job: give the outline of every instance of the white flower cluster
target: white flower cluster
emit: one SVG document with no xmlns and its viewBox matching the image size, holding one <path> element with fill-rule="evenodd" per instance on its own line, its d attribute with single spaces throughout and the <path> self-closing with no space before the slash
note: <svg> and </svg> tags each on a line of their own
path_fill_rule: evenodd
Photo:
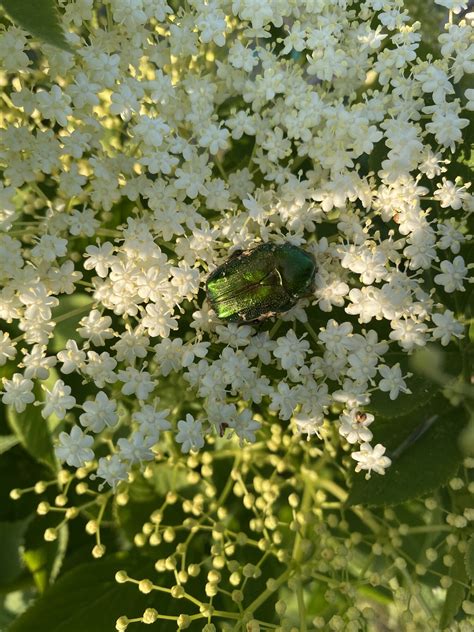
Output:
<svg viewBox="0 0 474 632">
<path fill-rule="evenodd" d="M 436 0 L 446 11 L 435 56 L 420 56 L 420 24 L 412 20 L 402 0 L 232 0 L 189 0 L 175 12 L 165 0 L 108 0 L 95 10 L 92 0 L 65 3 L 63 18 L 75 56 L 46 46 L 44 56 L 27 54 L 30 44 L 24 32 L 13 26 L 0 31 L 0 53 L 4 99 L 0 130 L 0 160 L 3 176 L 0 199 L 0 317 L 6 324 L 0 335 L 0 363 L 18 368 L 3 380 L 2 400 L 20 413 L 35 401 L 34 381 L 46 381 L 41 414 L 76 423 L 59 434 L 58 457 L 75 468 L 95 459 L 94 446 L 113 441 L 111 455 L 99 457 L 96 475 L 112 486 L 125 479 L 131 466 L 152 459 L 162 433 L 171 430 L 184 453 L 202 448 L 206 434 L 235 434 L 240 441 L 254 441 L 264 416 L 275 415 L 308 436 L 321 433 L 326 415 L 335 404 L 341 410 L 339 432 L 349 444 L 361 444 L 356 469 L 383 473 L 390 462 L 381 445 L 371 446 L 373 415 L 362 411 L 376 388 L 393 399 L 410 390 L 399 364 L 388 360 L 389 347 L 409 353 L 435 339 L 443 345 L 463 335 L 463 327 L 442 301 L 447 294 L 465 291 L 469 268 L 460 253 L 473 205 L 468 183 L 446 179 L 446 165 L 463 138 L 474 103 L 472 90 L 460 91 L 462 76 L 474 71 L 473 14 L 465 14 L 466 1 Z M 207 274 L 235 250 L 264 241 L 291 242 L 314 254 L 317 266 L 314 295 L 278 320 L 272 329 L 222 324 L 210 311 L 202 290 Z M 80 313 L 80 322 L 60 351 L 50 348 L 56 324 Z"/>
</svg>

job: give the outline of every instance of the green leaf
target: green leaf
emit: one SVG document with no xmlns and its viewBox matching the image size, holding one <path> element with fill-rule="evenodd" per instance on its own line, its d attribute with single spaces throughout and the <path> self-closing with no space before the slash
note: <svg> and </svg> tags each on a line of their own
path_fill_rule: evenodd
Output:
<svg viewBox="0 0 474 632">
<path fill-rule="evenodd" d="M 39 408 L 34 406 L 27 406 L 24 412 L 19 413 L 10 406 L 7 410 L 7 419 L 12 429 L 23 446 L 30 454 L 40 462 L 48 466 L 56 472 L 58 466 L 53 447 L 52 439 L 47 421 L 41 415 Z"/>
<path fill-rule="evenodd" d="M 443 630 L 449 626 L 458 612 L 464 599 L 466 589 L 464 585 L 467 581 L 467 577 L 462 555 L 457 548 L 450 551 L 454 558 L 454 563 L 450 571 L 450 576 L 453 581 L 447 592 L 440 619 L 440 629 Z"/>
<path fill-rule="evenodd" d="M 0 522 L 0 541 L 2 546 L 0 548 L 0 585 L 6 585 L 15 580 L 19 577 L 24 569 L 21 556 L 21 548 L 23 544 L 23 538 L 31 518 L 29 515 L 27 518 L 12 522 Z"/>
<path fill-rule="evenodd" d="M 426 432 L 403 450 L 394 460 L 383 476 L 375 473 L 367 482 L 363 473 L 354 474 L 353 482 L 348 499 L 348 506 L 360 504 L 374 506 L 397 504 L 424 495 L 445 484 L 448 479 L 455 474 L 462 459 L 458 444 L 458 438 L 464 426 L 466 418 L 464 410 L 452 408 L 443 397 L 439 395 L 422 408 L 406 416 L 395 419 L 377 419 L 372 426 L 374 434 L 372 445 L 380 443 L 386 447 L 388 456 L 401 446 L 424 422 L 437 415 L 436 419 Z"/>
<path fill-rule="evenodd" d="M 55 0 L 0 0 L 11 19 L 31 34 L 37 37 L 47 43 L 68 52 L 74 52 L 65 39 L 64 32 L 60 23 L 57 7 Z"/>
<path fill-rule="evenodd" d="M 0 436 L 0 454 L 2 454 L 19 443 L 19 439 L 16 436 L 12 435 L 9 435 L 5 436 Z"/>
<path fill-rule="evenodd" d="M 138 578 L 148 577 L 155 580 L 157 572 L 153 570 L 153 561 L 141 556 L 136 550 L 126 553 L 121 553 L 98 560 L 82 564 L 61 576 L 32 606 L 11 625 L 8 632 L 85 632 L 102 632 L 114 630 L 116 618 L 123 615 L 140 616 L 147 607 L 156 607 L 162 614 L 175 605 L 171 599 L 164 599 L 162 593 L 153 592 L 148 595 L 141 594 L 135 585 L 117 583 L 114 578 L 116 572 L 122 569 L 126 570 L 130 576 Z"/>
<path fill-rule="evenodd" d="M 473 582 L 474 580 L 474 533 L 469 539 L 464 561 L 467 574 Z"/>
<path fill-rule="evenodd" d="M 23 559 L 27 567 L 33 576 L 34 581 L 37 588 L 40 593 L 44 592 L 49 584 L 54 582 L 61 568 L 62 562 L 64 558 L 68 542 L 68 529 L 67 525 L 63 525 L 58 531 L 58 538 L 53 542 L 44 542 L 38 547 L 25 550 L 23 554 Z"/>
</svg>

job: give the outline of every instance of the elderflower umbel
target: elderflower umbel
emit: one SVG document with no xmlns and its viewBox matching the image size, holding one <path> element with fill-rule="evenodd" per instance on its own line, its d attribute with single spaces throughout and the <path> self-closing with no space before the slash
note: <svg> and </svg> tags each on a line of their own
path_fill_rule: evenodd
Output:
<svg viewBox="0 0 474 632">
<path fill-rule="evenodd" d="M 0 366 L 6 367 L 1 400 L 21 414 L 37 401 L 45 418 L 54 413 L 68 425 L 80 410 L 72 428 L 57 438 L 57 457 L 74 467 L 94 460 L 97 477 L 114 488 L 153 456 L 165 432 L 185 454 L 202 449 L 209 434 L 239 443 L 259 440 L 273 423 L 319 443 L 332 415 L 342 441 L 354 446 L 358 469 L 382 473 L 389 464 L 383 446 L 369 446 L 377 419 L 365 410 L 375 390 L 392 400 L 410 392 L 410 374 L 403 375 L 398 359 L 434 341 L 446 346 L 464 334 L 449 299 L 466 289 L 469 271 L 465 253 L 472 202 L 469 183 L 453 172 L 451 163 L 467 136 L 474 91 L 461 88 L 464 76 L 473 71 L 472 22 L 465 0 L 439 0 L 439 24 L 427 55 L 423 30 L 403 2 L 382 1 L 194 2 L 171 4 L 147 1 L 110 3 L 108 15 L 89 1 L 66 3 L 60 17 L 76 48 L 74 56 L 45 47 L 31 56 L 30 41 L 17 26 L 6 24 L 0 35 L 1 78 L 6 104 L 0 130 L 0 318 L 8 324 L 0 332 Z M 208 274 L 235 252 L 265 242 L 288 241 L 313 254 L 317 268 L 313 291 L 288 312 L 260 325 L 219 322 L 205 299 L 204 285 Z M 92 451 L 96 432 L 100 458 Z"/>
</svg>

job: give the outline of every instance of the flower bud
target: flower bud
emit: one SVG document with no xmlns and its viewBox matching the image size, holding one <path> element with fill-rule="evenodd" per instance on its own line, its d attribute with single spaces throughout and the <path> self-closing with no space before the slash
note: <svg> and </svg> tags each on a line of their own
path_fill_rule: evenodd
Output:
<svg viewBox="0 0 474 632">
<path fill-rule="evenodd" d="M 45 541 L 50 542 L 54 541 L 57 539 L 57 535 L 58 535 L 57 529 L 53 528 L 47 528 L 44 533 L 44 537 Z"/>
<path fill-rule="evenodd" d="M 93 547 L 92 552 L 92 556 L 96 559 L 102 558 L 105 553 L 106 549 L 106 547 L 102 544 L 97 544 Z"/>
<path fill-rule="evenodd" d="M 119 632 L 123 632 L 127 629 L 129 622 L 128 618 L 125 616 L 121 616 L 116 622 L 115 629 Z"/>
<path fill-rule="evenodd" d="M 148 579 L 143 579 L 139 582 L 138 587 L 141 593 L 147 594 L 150 593 L 153 589 L 153 583 Z"/>
<path fill-rule="evenodd" d="M 152 608 L 147 608 L 144 612 L 142 618 L 142 622 L 146 624 L 151 624 L 155 623 L 158 618 L 158 612 L 156 609 Z"/>
</svg>

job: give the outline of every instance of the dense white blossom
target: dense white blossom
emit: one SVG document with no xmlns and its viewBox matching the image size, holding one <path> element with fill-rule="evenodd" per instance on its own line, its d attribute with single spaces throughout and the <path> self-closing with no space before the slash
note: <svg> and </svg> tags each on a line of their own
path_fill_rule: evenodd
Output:
<svg viewBox="0 0 474 632">
<path fill-rule="evenodd" d="M 253 442 L 276 421 L 315 442 L 324 438 L 331 415 L 344 442 L 361 448 L 353 454 L 357 471 L 384 473 L 390 462 L 382 445 L 369 445 L 378 419 L 365 410 L 375 390 L 392 400 L 410 392 L 410 377 L 389 354 L 408 355 L 432 341 L 445 346 L 465 335 L 450 295 L 466 290 L 469 274 L 467 221 L 474 211 L 469 182 L 447 170 L 468 134 L 469 114 L 474 108 L 474 91 L 460 82 L 474 70 L 471 17 L 465 0 L 435 0 L 442 16 L 428 56 L 424 51 L 422 29 L 400 0 L 192 1 L 173 5 L 161 0 L 117 0 L 106 4 L 106 14 L 90 0 L 62 4 L 62 17 L 77 54 L 34 49 L 19 27 L 5 25 L 0 35 L 1 74 L 5 105 L 0 132 L 0 319 L 0 366 L 5 367 L 1 400 L 20 414 L 36 401 L 44 418 L 54 414 L 69 425 L 78 411 L 72 430 L 58 434 L 57 458 L 76 468 L 94 460 L 95 476 L 115 489 L 133 468 L 153 459 L 163 436 L 178 443 L 183 454 L 202 449 L 208 435 Z M 207 275 L 237 251 L 265 242 L 288 241 L 312 254 L 317 267 L 312 291 L 287 312 L 268 322 L 235 324 L 217 320 L 203 292 Z"/>
</svg>

